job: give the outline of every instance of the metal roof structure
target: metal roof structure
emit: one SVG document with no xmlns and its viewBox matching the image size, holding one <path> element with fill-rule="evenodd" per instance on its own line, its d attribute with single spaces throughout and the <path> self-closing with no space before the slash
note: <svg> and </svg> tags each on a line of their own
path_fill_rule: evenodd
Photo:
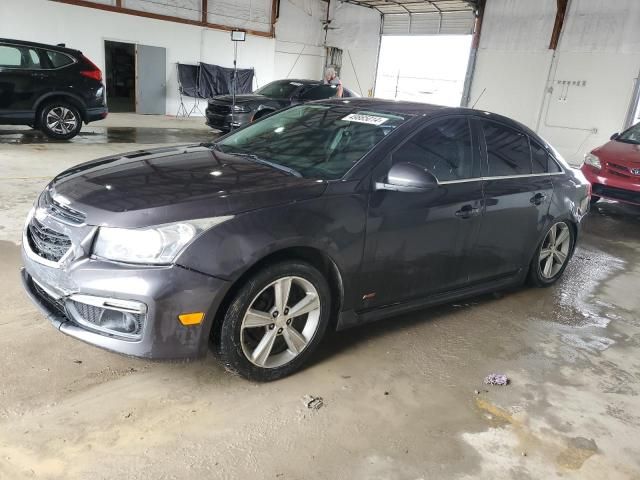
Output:
<svg viewBox="0 0 640 480">
<path fill-rule="evenodd" d="M 347 3 L 376 10 L 382 15 L 383 19 L 382 35 L 410 35 L 467 34 L 473 33 L 478 0 L 343 0 Z"/>
<path fill-rule="evenodd" d="M 456 12 L 465 12 L 474 13 L 476 8 L 476 0 L 343 0 L 348 3 L 377 10 L 383 15 L 390 14 L 424 14 L 433 13 L 437 15 Z"/>
</svg>

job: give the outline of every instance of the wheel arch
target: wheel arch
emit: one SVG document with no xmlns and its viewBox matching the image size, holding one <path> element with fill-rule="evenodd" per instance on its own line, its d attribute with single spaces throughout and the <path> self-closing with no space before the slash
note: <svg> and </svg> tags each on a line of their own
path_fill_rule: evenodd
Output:
<svg viewBox="0 0 640 480">
<path fill-rule="evenodd" d="M 83 122 L 86 122 L 87 118 L 85 102 L 78 96 L 68 92 L 51 92 L 42 96 L 36 101 L 34 110 L 36 113 L 36 122 L 39 122 L 41 108 L 48 103 L 55 100 L 65 101 L 71 104 L 79 110 Z"/>
<path fill-rule="evenodd" d="M 331 295 L 331 304 L 330 325 L 332 329 L 336 329 L 338 316 L 344 301 L 344 290 L 343 277 L 335 261 L 325 252 L 315 247 L 303 246 L 291 246 L 277 250 L 266 255 L 242 272 L 240 276 L 233 281 L 216 310 L 209 335 L 214 341 L 218 340 L 223 319 L 227 309 L 241 286 L 254 274 L 267 266 L 278 262 L 299 260 L 308 263 L 320 271 L 327 281 Z"/>
</svg>

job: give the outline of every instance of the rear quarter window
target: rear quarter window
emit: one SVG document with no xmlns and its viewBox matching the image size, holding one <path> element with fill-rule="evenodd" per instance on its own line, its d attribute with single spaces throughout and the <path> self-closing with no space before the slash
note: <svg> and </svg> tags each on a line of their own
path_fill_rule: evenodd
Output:
<svg viewBox="0 0 640 480">
<path fill-rule="evenodd" d="M 533 172 L 534 174 L 545 173 L 554 173 L 561 172 L 561 169 L 548 150 L 532 139 L 530 139 Z"/>
<path fill-rule="evenodd" d="M 519 131 L 501 124 L 487 121 L 483 121 L 482 126 L 486 143 L 488 162 L 489 176 L 502 176 L 523 175 L 532 174 L 531 155 L 528 138 L 525 134 Z"/>
<path fill-rule="evenodd" d="M 46 54 L 53 68 L 60 68 L 74 63 L 74 61 L 69 55 L 59 52 L 50 50 L 46 50 Z"/>
</svg>

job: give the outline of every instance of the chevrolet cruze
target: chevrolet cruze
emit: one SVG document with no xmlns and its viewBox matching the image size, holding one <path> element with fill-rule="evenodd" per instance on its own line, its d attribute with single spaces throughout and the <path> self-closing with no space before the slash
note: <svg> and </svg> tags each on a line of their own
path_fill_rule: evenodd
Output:
<svg viewBox="0 0 640 480">
<path fill-rule="evenodd" d="M 472 110 L 368 99 L 344 99 L 294 106 L 238 130 L 213 143 L 134 152 L 87 162 L 60 173 L 41 193 L 27 219 L 23 239 L 23 280 L 27 292 L 58 330 L 89 343 L 124 354 L 156 358 L 182 358 L 203 355 L 210 345 L 229 369 L 259 382 L 280 378 L 300 368 L 313 353 L 328 328 L 339 330 L 411 310 L 529 282 L 537 286 L 553 285 L 563 273 L 576 245 L 581 220 L 589 208 L 589 185 L 579 171 L 571 169 L 551 146 L 524 126 L 498 115 Z"/>
</svg>

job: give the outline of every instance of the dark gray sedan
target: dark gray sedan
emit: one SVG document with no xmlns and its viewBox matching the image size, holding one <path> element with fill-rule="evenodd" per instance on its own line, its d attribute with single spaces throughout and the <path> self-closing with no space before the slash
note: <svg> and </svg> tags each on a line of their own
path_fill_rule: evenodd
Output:
<svg viewBox="0 0 640 480">
<path fill-rule="evenodd" d="M 210 343 L 227 367 L 253 380 L 278 379 L 300 368 L 314 352 L 327 328 L 341 329 L 407 311 L 530 282 L 538 286 L 550 286 L 561 277 L 575 248 L 581 220 L 589 208 L 589 186 L 580 172 L 570 168 L 553 148 L 529 129 L 507 118 L 486 112 L 370 99 L 350 99 L 294 106 L 225 136 L 216 143 L 133 152 L 84 163 L 59 174 L 39 196 L 27 220 L 23 238 L 24 286 L 57 329 L 86 342 L 125 354 L 157 358 L 180 358 L 204 355 Z"/>
<path fill-rule="evenodd" d="M 232 95 L 220 95 L 209 99 L 207 108 L 205 112 L 207 125 L 220 131 L 227 132 L 289 106 L 313 101 L 330 99 L 336 96 L 337 90 L 336 85 L 324 85 L 322 81 L 310 80 L 287 79 L 272 82 L 250 94 L 236 95 L 234 108 Z M 359 97 L 359 96 L 347 88 L 343 88 L 343 98 Z"/>
</svg>

